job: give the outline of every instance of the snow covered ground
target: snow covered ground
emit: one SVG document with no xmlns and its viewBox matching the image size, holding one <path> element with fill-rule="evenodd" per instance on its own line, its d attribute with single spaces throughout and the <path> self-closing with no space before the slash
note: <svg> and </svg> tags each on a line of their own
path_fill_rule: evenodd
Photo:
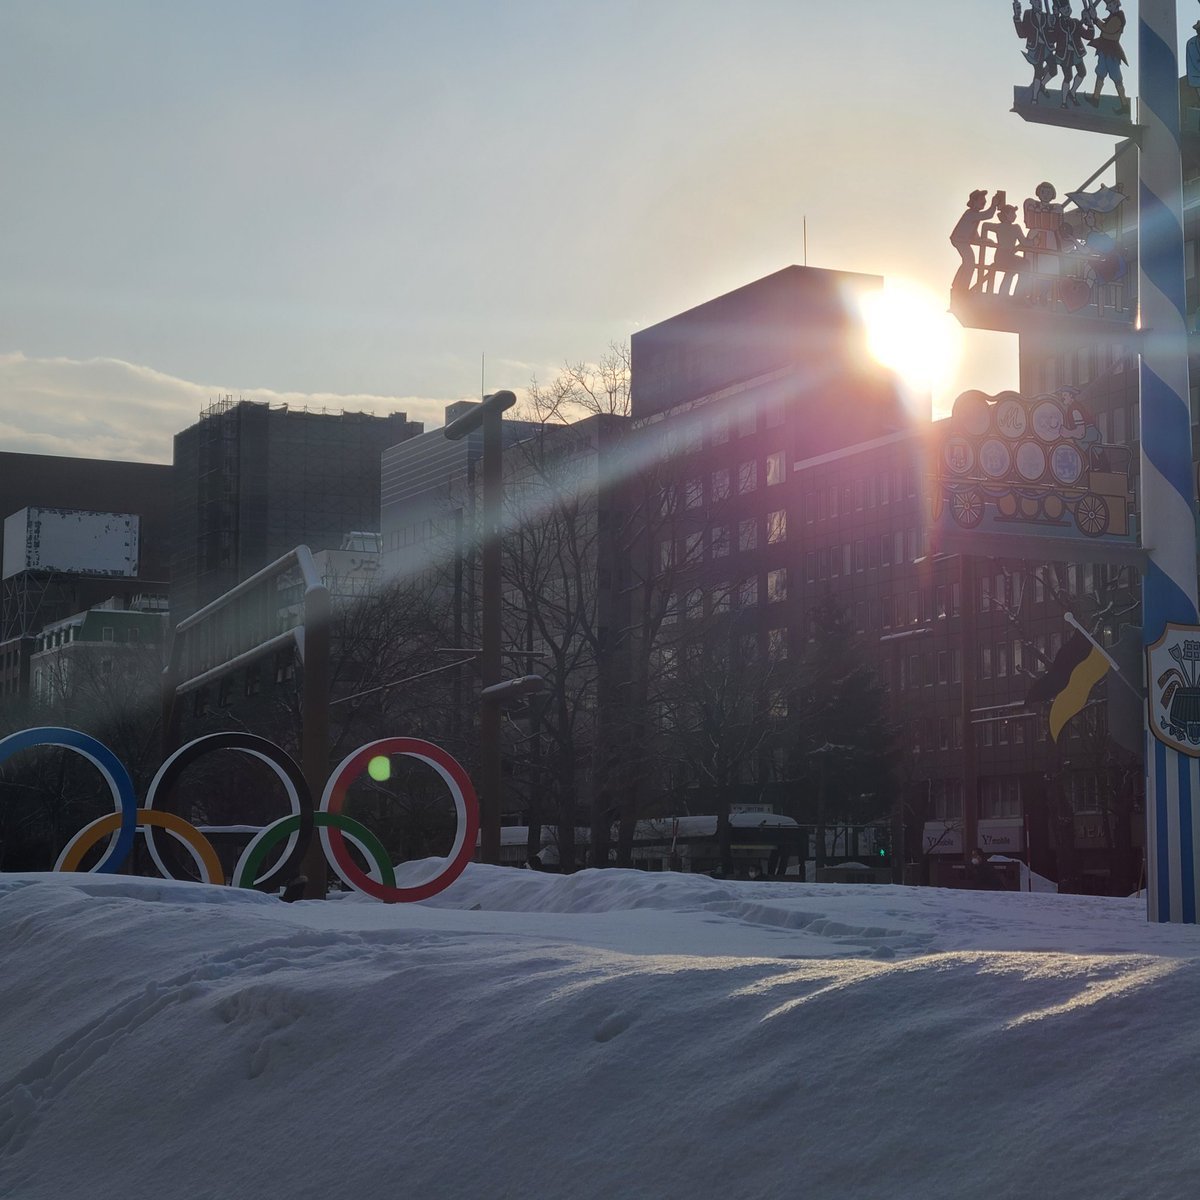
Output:
<svg viewBox="0 0 1200 1200">
<path fill-rule="evenodd" d="M 1200 1193 L 1200 929 L 1146 924 L 1143 902 L 1055 895 L 716 881 L 704 877 L 593 870 L 569 878 L 473 865 L 450 890 L 424 905 L 385 906 L 355 897 L 295 905 L 224 888 L 98 876 L 0 876 L 0 1196 L 24 1200 L 444 1197 L 987 1197 L 1190 1198 Z"/>
</svg>

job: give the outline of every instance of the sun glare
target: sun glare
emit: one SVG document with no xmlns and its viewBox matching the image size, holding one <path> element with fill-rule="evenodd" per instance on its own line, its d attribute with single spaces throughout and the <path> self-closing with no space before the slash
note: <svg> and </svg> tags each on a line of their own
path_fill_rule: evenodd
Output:
<svg viewBox="0 0 1200 1200">
<path fill-rule="evenodd" d="M 886 282 L 883 288 L 867 298 L 863 306 L 869 350 L 878 362 L 896 373 L 905 387 L 910 405 L 927 413 L 931 396 L 945 386 L 956 370 L 961 352 L 961 329 L 945 309 L 945 303 L 926 288 L 903 280 Z"/>
</svg>

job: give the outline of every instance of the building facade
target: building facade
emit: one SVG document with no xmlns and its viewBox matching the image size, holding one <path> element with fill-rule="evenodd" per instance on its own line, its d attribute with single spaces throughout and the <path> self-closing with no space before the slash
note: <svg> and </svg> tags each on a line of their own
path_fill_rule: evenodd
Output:
<svg viewBox="0 0 1200 1200">
<path fill-rule="evenodd" d="M 301 543 L 313 550 L 338 549 L 349 530 L 375 531 L 380 513 L 380 459 L 385 449 L 420 433 L 422 426 L 398 412 L 381 418 L 365 413 L 324 413 L 225 399 L 207 408 L 199 422 L 174 437 L 173 500 L 171 504 L 173 604 L 176 619 L 183 618 Z"/>
</svg>

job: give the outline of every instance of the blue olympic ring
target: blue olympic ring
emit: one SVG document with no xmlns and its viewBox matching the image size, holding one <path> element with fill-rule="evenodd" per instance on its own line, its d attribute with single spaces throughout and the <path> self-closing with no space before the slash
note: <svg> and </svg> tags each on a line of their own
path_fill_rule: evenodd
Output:
<svg viewBox="0 0 1200 1200">
<path fill-rule="evenodd" d="M 120 815 L 120 826 L 94 871 L 101 873 L 117 873 L 133 848 L 138 808 L 133 782 L 126 768 L 107 746 L 88 735 L 76 730 L 62 727 L 40 727 L 23 730 L 0 739 L 0 763 L 22 750 L 41 745 L 52 745 L 74 750 L 93 763 L 102 774 L 113 797 L 115 809 Z"/>
</svg>

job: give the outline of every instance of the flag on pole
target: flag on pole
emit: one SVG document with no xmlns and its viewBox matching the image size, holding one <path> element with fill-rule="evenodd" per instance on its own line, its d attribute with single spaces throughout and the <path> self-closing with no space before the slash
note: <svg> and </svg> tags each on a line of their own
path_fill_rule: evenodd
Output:
<svg viewBox="0 0 1200 1200">
<path fill-rule="evenodd" d="M 1065 724 L 1083 709 L 1094 686 L 1109 671 L 1110 661 L 1084 633 L 1078 631 L 1064 645 L 1045 674 L 1035 679 L 1026 696 L 1026 704 L 1050 701 L 1049 728 L 1052 739 L 1056 742 Z"/>
</svg>

